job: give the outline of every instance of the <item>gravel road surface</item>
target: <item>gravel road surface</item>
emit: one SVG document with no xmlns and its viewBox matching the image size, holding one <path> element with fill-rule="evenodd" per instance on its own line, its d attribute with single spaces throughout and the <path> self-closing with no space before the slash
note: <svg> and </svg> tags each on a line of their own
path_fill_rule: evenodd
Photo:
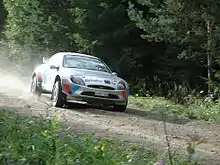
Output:
<svg viewBox="0 0 220 165">
<path fill-rule="evenodd" d="M 163 117 L 158 114 L 144 110 L 136 109 L 131 106 L 130 105 L 125 113 L 115 112 L 107 110 L 102 110 L 97 108 L 93 108 L 86 105 L 73 104 L 69 107 L 63 108 L 57 108 L 51 107 L 50 101 L 48 95 L 44 95 L 37 101 L 29 98 L 28 87 L 29 89 L 29 79 L 20 76 L 14 73 L 7 73 L 0 70 L 0 108 L 2 108 L 21 113 L 25 115 L 33 115 L 35 116 L 40 115 L 44 117 L 49 117 L 54 115 L 58 112 L 62 115 L 62 120 L 70 124 L 75 131 L 82 133 L 94 134 L 95 136 L 99 136 L 107 138 L 116 139 L 124 141 L 136 143 L 143 146 L 165 152 L 167 147 L 166 138 L 164 131 Z M 204 139 L 208 140 L 208 143 L 199 145 L 196 149 L 196 152 L 200 159 L 204 160 L 205 164 L 210 165 L 220 165 L 220 125 L 214 124 L 207 124 L 202 122 L 188 121 L 184 119 L 172 118 L 165 117 L 168 135 L 171 145 L 172 151 L 184 152 L 188 141 L 190 140 L 189 136 L 193 137 L 193 139 Z"/>
</svg>

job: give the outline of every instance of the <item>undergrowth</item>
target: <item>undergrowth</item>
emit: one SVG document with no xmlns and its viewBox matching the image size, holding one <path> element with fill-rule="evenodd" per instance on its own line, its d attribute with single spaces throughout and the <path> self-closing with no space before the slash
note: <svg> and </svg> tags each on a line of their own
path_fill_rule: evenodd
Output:
<svg viewBox="0 0 220 165">
<path fill-rule="evenodd" d="M 184 117 L 189 119 L 193 119 L 206 121 L 214 123 L 220 123 L 220 100 L 215 101 L 215 102 L 210 98 L 208 97 L 203 99 L 199 99 L 195 97 L 191 96 L 185 97 L 184 102 L 184 104 L 178 104 L 173 102 L 173 101 L 166 99 L 162 97 L 149 97 L 151 96 L 144 97 L 140 97 L 136 95 L 137 96 L 131 96 L 129 99 L 129 103 L 138 107 L 139 108 L 145 109 L 146 111 L 150 111 L 156 113 L 162 113 L 167 115 L 168 116 Z"/>
<path fill-rule="evenodd" d="M 26 117 L 0 109 L 0 164 L 4 165 L 8 164 L 19 165 L 88 165 L 126 165 L 130 164 L 139 165 L 154 165 L 157 161 L 158 155 L 154 152 L 129 144 L 126 144 L 121 142 L 97 138 L 86 135 L 80 135 L 74 134 L 72 130 L 74 129 L 67 125 L 61 123 L 57 117 L 51 120 L 34 117 Z M 175 165 L 189 165 L 189 163 L 184 160 L 180 162 L 181 158 L 174 158 Z M 162 159 L 169 164 L 168 160 L 165 155 Z"/>
</svg>

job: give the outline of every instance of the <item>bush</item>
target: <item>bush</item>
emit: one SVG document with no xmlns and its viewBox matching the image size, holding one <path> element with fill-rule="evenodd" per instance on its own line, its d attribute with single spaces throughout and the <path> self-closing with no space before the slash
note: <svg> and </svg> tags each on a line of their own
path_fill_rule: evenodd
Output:
<svg viewBox="0 0 220 165">
<path fill-rule="evenodd" d="M 30 165 L 34 164 L 39 165 L 108 165 L 128 165 L 132 164 L 139 165 L 155 165 L 157 154 L 154 152 L 129 144 L 116 141 L 97 138 L 85 135 L 74 134 L 71 127 L 59 122 L 58 118 L 54 118 L 53 120 L 46 120 L 36 117 L 25 117 L 14 113 L 8 112 L 4 110 L 0 110 L 0 139 L 1 137 L 0 146 L 0 164 L 4 165 L 8 164 L 19 165 Z M 175 165 L 189 165 L 188 159 L 183 159 L 176 155 L 174 158 Z M 168 157 L 163 155 L 162 159 L 168 162 Z"/>
<path fill-rule="evenodd" d="M 201 99 L 191 96 L 185 97 L 184 104 L 178 104 L 162 97 L 143 97 L 133 96 L 129 98 L 129 103 L 135 105 L 140 108 L 157 113 L 162 113 L 167 115 L 168 116 L 185 117 L 183 118 L 202 120 L 210 122 L 219 123 L 220 123 L 220 100 L 213 102 L 212 98 L 206 97 L 208 98 Z"/>
<path fill-rule="evenodd" d="M 1 115 L 0 136 L 1 140 L 0 145 L 0 164 L 12 164 L 16 165 L 29 164 L 37 164 L 42 165 L 47 164 L 60 165 L 64 164 L 89 165 L 131 164 L 153 164 L 155 161 L 155 153 L 138 149 L 135 147 L 126 145 L 115 141 L 105 140 L 84 135 L 75 135 L 71 132 L 71 128 L 61 124 L 56 120 L 50 121 L 35 117 L 23 117 L 0 110 Z"/>
</svg>

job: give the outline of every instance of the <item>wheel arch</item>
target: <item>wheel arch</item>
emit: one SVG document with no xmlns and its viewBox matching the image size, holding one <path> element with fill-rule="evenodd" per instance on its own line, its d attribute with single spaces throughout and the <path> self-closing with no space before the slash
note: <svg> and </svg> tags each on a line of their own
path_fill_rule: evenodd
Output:
<svg viewBox="0 0 220 165">
<path fill-rule="evenodd" d="M 54 83 L 56 83 L 58 81 L 62 82 L 61 81 L 60 75 L 56 75 L 55 80 L 54 78 Z"/>
<path fill-rule="evenodd" d="M 34 72 L 32 75 L 32 80 L 35 76 L 37 80 L 37 81 L 42 83 L 43 81 L 43 76 L 42 72 Z"/>
<path fill-rule="evenodd" d="M 34 73 L 36 72 L 32 73 L 32 80 L 35 76 L 36 78 L 36 73 Z"/>
</svg>

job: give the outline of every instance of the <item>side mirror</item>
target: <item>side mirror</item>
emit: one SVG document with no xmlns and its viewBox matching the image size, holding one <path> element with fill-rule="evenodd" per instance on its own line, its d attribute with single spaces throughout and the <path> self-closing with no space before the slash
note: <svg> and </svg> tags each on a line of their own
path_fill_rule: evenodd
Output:
<svg viewBox="0 0 220 165">
<path fill-rule="evenodd" d="M 43 63 L 46 63 L 48 59 L 48 58 L 43 57 Z"/>
<path fill-rule="evenodd" d="M 116 72 L 112 72 L 112 73 L 114 76 L 118 76 L 118 75 Z"/>
<path fill-rule="evenodd" d="M 52 65 L 51 64 L 50 69 L 54 69 L 58 70 L 59 68 L 59 66 Z"/>
</svg>

